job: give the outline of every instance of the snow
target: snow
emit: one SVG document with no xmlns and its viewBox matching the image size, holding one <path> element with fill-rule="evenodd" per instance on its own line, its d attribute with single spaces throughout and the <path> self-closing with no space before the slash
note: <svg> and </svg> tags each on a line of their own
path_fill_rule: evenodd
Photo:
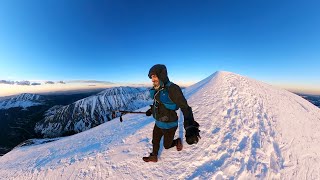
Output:
<svg viewBox="0 0 320 180">
<path fill-rule="evenodd" d="M 0 109 L 11 109 L 9 108 L 19 107 L 24 108 L 24 109 L 28 107 L 42 105 L 43 103 L 44 98 L 42 96 L 35 94 L 24 93 L 13 97 L 12 98 L 0 101 Z"/>
<path fill-rule="evenodd" d="M 197 145 L 184 144 L 184 149 L 179 152 L 174 148 L 167 150 L 161 148 L 158 163 L 144 163 L 141 158 L 151 152 L 152 131 L 154 124 L 153 119 L 142 114 L 128 114 L 123 116 L 123 123 L 119 123 L 119 118 L 78 134 L 43 144 L 18 147 L 0 158 L 0 177 L 7 179 L 58 179 L 320 179 L 320 109 L 300 97 L 289 92 L 252 79 L 228 72 L 217 72 L 200 82 L 188 88 L 184 92 L 190 105 L 193 109 L 195 119 L 199 122 L 201 139 Z M 175 136 L 184 139 L 183 120 L 182 114 L 179 110 L 179 127 Z M 148 107 L 137 110 L 146 111 Z"/>
<path fill-rule="evenodd" d="M 40 121 L 36 123 L 35 130 L 36 132 L 40 133 L 46 137 L 57 137 L 61 136 L 65 133 L 72 132 L 81 132 L 91 128 L 107 121 L 111 120 L 111 115 L 113 110 L 125 109 L 126 110 L 134 110 L 143 107 L 152 103 L 152 99 L 150 97 L 148 89 L 141 87 L 137 88 L 131 87 L 112 87 L 114 88 L 109 88 L 99 93 L 77 101 L 71 104 L 64 106 L 50 108 L 46 113 L 46 116 Z M 55 129 L 54 127 L 58 127 L 60 129 Z"/>
</svg>

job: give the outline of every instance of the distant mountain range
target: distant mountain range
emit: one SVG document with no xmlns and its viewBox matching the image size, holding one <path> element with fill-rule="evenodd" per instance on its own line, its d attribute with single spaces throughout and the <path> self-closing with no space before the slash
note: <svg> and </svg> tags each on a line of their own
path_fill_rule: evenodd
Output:
<svg viewBox="0 0 320 180">
<path fill-rule="evenodd" d="M 297 94 L 307 100 L 316 106 L 320 108 L 320 95 L 311 95 L 301 94 Z"/>
<path fill-rule="evenodd" d="M 77 101 L 71 104 L 64 106 L 55 106 L 48 110 L 45 114 L 44 119 L 37 123 L 35 129 L 36 132 L 41 134 L 45 137 L 57 137 L 62 136 L 66 134 L 72 134 L 84 131 L 108 121 L 112 120 L 112 111 L 117 110 L 135 110 L 146 106 L 151 104 L 151 100 L 149 96 L 149 92 L 147 88 L 121 87 L 113 87 L 105 90 L 97 94 Z"/>
<path fill-rule="evenodd" d="M 45 97 L 40 95 L 34 94 L 24 93 L 19 95 L 18 95 L 6 100 L 0 101 L 0 109 L 7 109 L 17 107 L 26 108 L 28 107 L 41 105 L 44 103 L 45 99 Z"/>
<path fill-rule="evenodd" d="M 31 138 L 41 138 L 44 136 L 54 137 L 68 135 L 83 131 L 107 121 L 111 120 L 111 111 L 120 109 L 125 110 L 134 110 L 147 105 L 150 101 L 147 88 L 118 87 L 102 90 L 95 90 L 87 92 L 75 92 L 72 94 L 66 92 L 62 94 L 57 94 L 43 95 L 26 93 L 14 96 L 4 98 L 0 100 L 0 155 L 5 153 L 20 143 Z"/>
</svg>

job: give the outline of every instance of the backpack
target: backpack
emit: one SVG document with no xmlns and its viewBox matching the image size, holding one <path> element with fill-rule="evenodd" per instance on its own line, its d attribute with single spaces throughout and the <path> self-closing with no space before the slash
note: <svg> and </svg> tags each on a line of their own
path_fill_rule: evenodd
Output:
<svg viewBox="0 0 320 180">
<path fill-rule="evenodd" d="M 156 102 L 164 104 L 164 105 L 167 109 L 174 110 L 174 111 L 179 109 L 177 105 L 170 99 L 169 94 L 169 88 L 173 83 L 169 81 L 165 86 L 166 87 L 161 88 L 160 90 L 156 92 L 156 90 L 154 88 L 150 89 L 150 96 L 154 101 L 154 106 Z M 155 98 L 158 93 L 160 93 L 160 102 L 158 102 Z"/>
</svg>

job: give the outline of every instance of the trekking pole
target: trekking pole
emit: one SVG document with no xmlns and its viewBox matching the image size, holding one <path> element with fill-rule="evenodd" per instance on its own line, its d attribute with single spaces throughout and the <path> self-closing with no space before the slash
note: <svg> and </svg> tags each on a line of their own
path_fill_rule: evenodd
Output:
<svg viewBox="0 0 320 180">
<path fill-rule="evenodd" d="M 140 114 L 145 114 L 147 112 L 142 112 L 128 111 L 118 111 L 122 113 L 127 113 Z"/>
<path fill-rule="evenodd" d="M 123 111 L 119 110 L 117 111 L 113 111 L 112 114 L 114 117 L 114 119 L 117 112 L 121 113 L 120 116 L 120 122 L 124 122 L 123 121 L 122 115 L 131 113 L 132 114 L 146 114 L 146 112 L 142 112 L 128 111 Z"/>
</svg>

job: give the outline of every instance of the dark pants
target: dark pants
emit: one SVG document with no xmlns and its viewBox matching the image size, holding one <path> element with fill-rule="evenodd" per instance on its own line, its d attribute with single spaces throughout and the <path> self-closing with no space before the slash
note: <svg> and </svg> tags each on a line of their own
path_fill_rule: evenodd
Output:
<svg viewBox="0 0 320 180">
<path fill-rule="evenodd" d="M 155 124 L 153 131 L 153 137 L 152 142 L 153 146 L 153 150 L 152 154 L 154 155 L 158 155 L 158 153 L 160 146 L 160 141 L 162 137 L 163 135 L 164 137 L 163 144 L 165 149 L 168 149 L 172 147 L 176 146 L 176 140 L 173 140 L 175 133 L 177 129 L 177 127 L 175 127 L 168 129 L 162 129 L 158 127 Z"/>
</svg>

